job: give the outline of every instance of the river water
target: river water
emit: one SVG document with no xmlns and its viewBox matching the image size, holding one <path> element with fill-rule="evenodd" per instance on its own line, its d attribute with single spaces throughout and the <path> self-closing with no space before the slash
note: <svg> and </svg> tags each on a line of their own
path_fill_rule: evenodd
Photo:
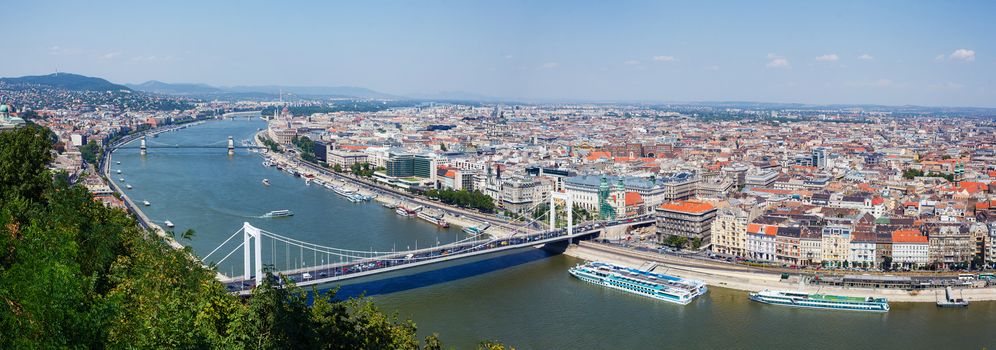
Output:
<svg viewBox="0 0 996 350">
<path fill-rule="evenodd" d="M 467 349 L 483 339 L 497 339 L 523 349 L 628 349 L 683 348 L 731 349 L 748 348 L 975 349 L 996 346 L 996 302 L 974 302 L 966 309 L 938 309 L 932 304 L 892 303 L 892 310 L 886 314 L 795 309 L 748 302 L 745 292 L 716 288 L 687 306 L 674 305 L 588 284 L 571 278 L 565 270 L 580 261 L 563 255 L 537 258 L 535 254 L 509 267 L 469 277 L 417 284 L 418 288 L 372 296 L 381 308 L 415 320 L 422 335 L 438 332 L 446 345 Z M 122 169 L 122 175 L 112 174 L 113 182 L 122 177 L 135 188 L 126 190 L 136 203 L 147 199 L 152 206 L 142 208 L 152 220 L 174 222 L 178 232 L 192 227 L 197 233 L 193 241 L 182 241 L 204 257 L 247 221 L 266 230 L 308 242 L 355 250 L 398 250 L 448 242 L 466 237 L 458 228 L 442 229 L 416 219 L 405 219 L 375 203 L 352 203 L 326 189 L 305 185 L 302 179 L 261 165 L 260 156 L 242 149 L 230 158 L 224 148 L 188 149 L 156 149 L 156 145 L 222 145 L 229 135 L 238 140 L 250 138 L 265 122 L 240 120 L 212 122 L 148 139 L 150 154 L 141 158 L 137 149 L 122 149 L 114 153 L 112 170 Z M 297 252 L 276 244 L 264 250 L 264 260 L 280 268 L 320 263 L 330 258 Z M 217 266 L 223 274 L 241 274 L 241 251 Z M 264 212 L 289 208 L 296 216 L 278 219 L 259 218 Z M 208 259 L 216 262 L 239 244 L 231 241 Z M 269 187 L 261 185 L 263 177 L 272 181 Z"/>
</svg>

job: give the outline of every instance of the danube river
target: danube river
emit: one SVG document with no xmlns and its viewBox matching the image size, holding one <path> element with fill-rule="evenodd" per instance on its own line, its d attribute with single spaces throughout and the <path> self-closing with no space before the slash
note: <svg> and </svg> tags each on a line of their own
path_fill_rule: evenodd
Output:
<svg viewBox="0 0 996 350">
<path fill-rule="evenodd" d="M 748 302 L 745 292 L 712 287 L 709 293 L 687 306 L 673 305 L 587 284 L 570 277 L 565 270 L 579 260 L 561 255 L 538 259 L 536 253 L 515 266 L 470 277 L 445 279 L 416 288 L 372 297 L 381 308 L 415 320 L 422 335 L 438 332 L 446 345 L 468 349 L 482 339 L 497 339 L 527 349 L 772 348 L 976 349 L 995 346 L 996 302 L 974 302 L 966 309 L 938 309 L 932 304 L 893 303 L 888 314 L 793 309 Z M 188 149 L 153 148 L 158 145 L 223 145 L 228 136 L 246 140 L 266 124 L 261 121 L 215 121 L 149 138 L 149 155 L 140 157 L 137 149 L 118 150 L 112 158 L 122 165 L 111 164 L 113 181 L 134 186 L 128 193 L 138 203 L 147 199 L 152 205 L 143 209 L 153 221 L 171 220 L 180 232 L 190 227 L 198 232 L 192 241 L 182 241 L 203 256 L 219 245 L 246 221 L 264 229 L 304 241 L 355 250 L 400 250 L 451 241 L 465 237 L 459 229 L 441 229 L 418 219 L 404 219 L 375 203 L 352 203 L 330 191 L 306 184 L 299 178 L 261 165 L 262 158 L 241 148 L 234 157 L 228 157 L 224 148 Z M 275 246 L 263 258 L 280 267 L 313 264 L 316 258 Z M 220 273 L 241 274 L 241 252 L 219 265 Z M 297 215 L 279 219 L 260 218 L 266 211 L 289 209 Z M 235 247 L 231 242 L 209 259 L 215 261 Z M 271 186 L 262 186 L 262 178 L 269 178 Z"/>
</svg>

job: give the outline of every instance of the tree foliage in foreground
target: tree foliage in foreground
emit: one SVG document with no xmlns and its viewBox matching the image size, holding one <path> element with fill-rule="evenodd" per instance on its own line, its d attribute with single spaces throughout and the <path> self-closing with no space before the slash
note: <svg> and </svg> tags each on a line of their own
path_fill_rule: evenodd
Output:
<svg viewBox="0 0 996 350">
<path fill-rule="evenodd" d="M 120 210 L 105 208 L 82 187 L 69 185 L 63 176 L 54 176 L 45 170 L 51 144 L 49 131 L 35 126 L 0 133 L 0 349 L 77 347 L 81 348 L 284 349 L 396 349 L 443 348 L 435 334 L 421 342 L 417 339 L 415 322 L 382 312 L 365 299 L 336 300 L 333 292 L 317 297 L 310 306 L 307 293 L 289 282 L 285 287 L 264 283 L 247 300 L 231 295 L 214 278 L 214 273 L 190 258 L 190 251 L 173 250 L 159 236 L 140 230 L 132 217 Z"/>
</svg>

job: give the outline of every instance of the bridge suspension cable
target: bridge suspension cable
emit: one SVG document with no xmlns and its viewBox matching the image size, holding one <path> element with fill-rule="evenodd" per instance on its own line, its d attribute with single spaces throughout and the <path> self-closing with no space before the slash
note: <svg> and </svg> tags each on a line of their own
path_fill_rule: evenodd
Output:
<svg viewBox="0 0 996 350">
<path fill-rule="evenodd" d="M 207 261 L 208 258 L 226 244 L 232 239 L 240 233 L 242 233 L 244 228 L 240 227 L 237 231 L 233 233 L 230 237 L 223 242 L 217 247 L 209 253 L 202 258 L 202 261 Z"/>
<path fill-rule="evenodd" d="M 243 243 L 241 243 L 237 246 L 220 260 L 215 263 L 216 266 L 219 265 L 229 257 L 245 245 L 244 241 Z"/>
</svg>

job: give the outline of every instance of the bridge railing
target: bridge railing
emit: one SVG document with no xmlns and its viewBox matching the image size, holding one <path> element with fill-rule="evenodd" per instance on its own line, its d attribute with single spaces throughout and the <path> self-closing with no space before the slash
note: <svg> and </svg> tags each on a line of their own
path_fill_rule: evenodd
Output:
<svg viewBox="0 0 996 350">
<path fill-rule="evenodd" d="M 566 228 L 554 230 L 495 239 L 480 240 L 400 252 L 375 257 L 352 260 L 350 261 L 282 271 L 277 273 L 286 276 L 290 276 L 305 272 L 309 273 L 313 272 L 317 274 L 324 273 L 319 279 L 338 277 L 403 265 L 419 263 L 447 257 L 452 257 L 470 253 L 510 246 L 515 246 L 567 236 Z M 229 290 L 245 290 L 254 287 L 253 282 L 235 278 L 229 282 Z M 587 234 L 602 227 L 594 223 L 578 226 L 580 230 L 573 233 L 574 236 Z"/>
</svg>

